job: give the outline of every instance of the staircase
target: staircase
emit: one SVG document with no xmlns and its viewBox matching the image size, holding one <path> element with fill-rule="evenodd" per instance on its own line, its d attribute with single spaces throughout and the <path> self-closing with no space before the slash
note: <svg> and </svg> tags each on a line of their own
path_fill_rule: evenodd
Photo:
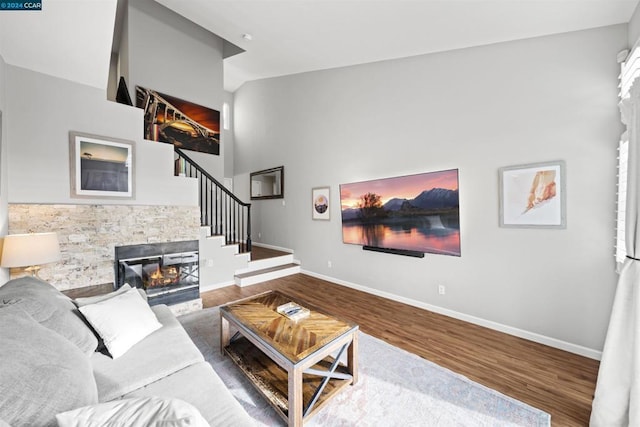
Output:
<svg viewBox="0 0 640 427">
<path fill-rule="evenodd" d="M 211 235 L 225 236 L 225 244 L 238 244 L 241 252 L 251 252 L 251 204 L 243 202 L 189 157 L 180 148 L 173 146 L 176 154 L 175 163 L 175 175 L 198 179 L 200 214 L 201 212 L 201 225 L 210 227 Z"/>
<path fill-rule="evenodd" d="M 267 254 L 267 257 L 261 259 L 251 260 L 246 268 L 236 270 L 235 279 L 235 284 L 241 287 L 248 286 L 270 280 L 298 273 L 300 272 L 300 264 L 295 261 L 293 257 L 293 253 L 288 253 L 277 251 L 271 251 L 273 254 Z M 258 252 L 265 252 L 261 247 L 254 245 L 253 247 L 252 254 Z"/>
<path fill-rule="evenodd" d="M 251 204 L 243 202 L 202 168 L 179 148 L 175 146 L 175 175 L 198 179 L 199 201 L 201 215 L 200 254 L 200 282 L 201 292 L 233 284 L 240 286 L 247 286 L 301 272 L 300 265 L 293 259 L 293 253 L 277 251 L 252 245 L 251 236 Z"/>
</svg>

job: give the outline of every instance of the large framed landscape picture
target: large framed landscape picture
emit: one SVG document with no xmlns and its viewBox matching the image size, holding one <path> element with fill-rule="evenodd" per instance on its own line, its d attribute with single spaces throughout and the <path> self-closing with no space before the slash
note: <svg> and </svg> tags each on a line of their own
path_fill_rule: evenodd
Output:
<svg viewBox="0 0 640 427">
<path fill-rule="evenodd" d="M 70 132 L 69 139 L 71 196 L 79 198 L 134 198 L 134 143 L 130 141 L 76 132 Z"/>
<path fill-rule="evenodd" d="M 340 185 L 341 210 L 343 242 L 368 247 L 415 252 L 461 256 L 459 206 L 458 169 L 448 170 L 345 184 Z"/>
<path fill-rule="evenodd" d="M 220 155 L 220 112 L 182 99 L 145 88 L 136 86 L 136 106 L 144 110 L 144 138 L 148 140 L 169 143 L 179 148 L 217 155 Z"/>
</svg>

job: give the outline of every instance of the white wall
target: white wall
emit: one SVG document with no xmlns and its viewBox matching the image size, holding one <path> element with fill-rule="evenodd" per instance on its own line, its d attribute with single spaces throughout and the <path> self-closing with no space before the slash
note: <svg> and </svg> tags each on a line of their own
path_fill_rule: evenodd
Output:
<svg viewBox="0 0 640 427">
<path fill-rule="evenodd" d="M 384 293 L 499 325 L 597 356 L 603 344 L 616 280 L 612 250 L 613 240 L 616 147 L 621 128 L 617 106 L 617 52 L 627 47 L 627 25 L 610 27 L 331 70 L 294 75 L 246 83 L 235 93 L 235 175 L 243 178 L 251 171 L 285 165 L 285 206 L 278 200 L 253 201 L 254 239 L 260 232 L 264 243 L 294 249 L 305 270 Z M 418 259 L 363 251 L 360 247 L 342 244 L 338 185 L 344 183 L 459 167 L 462 257 L 431 255 Z M 567 163 L 567 230 L 499 229 L 498 168 L 505 166 L 562 159 Z M 331 187 L 331 222 L 311 221 L 311 188 L 326 185 Z M 436 293 L 439 284 L 446 285 L 446 296 Z M 249 183 L 237 181 L 236 189 Z"/>
<path fill-rule="evenodd" d="M 129 8 L 125 7 L 122 13 L 122 23 L 120 39 L 120 43 L 117 50 L 118 54 L 118 63 L 117 72 L 115 78 L 119 81 L 120 77 L 124 77 L 124 78 L 129 90 L 131 99 L 135 105 L 135 87 L 131 88 L 131 80 L 129 74 L 129 23 L 128 25 Z"/>
<path fill-rule="evenodd" d="M 234 144 L 233 121 L 234 94 L 230 92 L 224 91 L 224 102 L 229 105 L 229 130 L 221 129 L 221 136 L 224 148 L 224 178 L 233 178 L 234 174 Z M 221 126 L 222 128 L 223 112 L 221 108 Z M 243 201 L 249 201 L 249 199 L 243 199 Z"/>
<path fill-rule="evenodd" d="M 135 104 L 135 89 L 137 85 L 151 89 L 216 110 L 221 112 L 225 96 L 223 85 L 223 40 L 155 2 L 151 0 L 131 0 L 129 3 L 126 36 L 124 40 L 128 41 L 126 65 L 128 72 L 127 83 Z M 205 169 L 215 178 L 222 182 L 224 177 L 224 144 L 220 145 L 220 156 L 191 151 L 187 154 Z"/>
<path fill-rule="evenodd" d="M 629 22 L 628 27 L 628 47 L 631 48 L 635 45 L 640 37 L 640 4 L 638 4 Z"/>
<path fill-rule="evenodd" d="M 70 203 L 85 204 L 89 203 L 155 205 L 194 205 L 198 204 L 197 187 L 193 179 L 173 177 L 173 151 L 171 145 L 147 142 L 142 139 L 142 110 L 106 100 L 106 94 L 102 90 L 24 69 L 6 65 L 6 89 L 8 112 L 5 122 L 7 141 L 8 175 L 8 202 L 13 203 L 65 204 Z M 78 199 L 71 198 L 69 170 L 69 134 L 70 130 L 135 141 L 135 187 L 136 195 L 134 200 Z"/>
<path fill-rule="evenodd" d="M 6 66 L 3 57 L 0 55 L 0 111 L 3 115 L 0 118 L 0 235 L 3 236 L 7 234 L 8 228 L 8 204 L 7 200 L 8 186 L 7 157 L 7 150 L 6 123 L 7 117 L 6 110 Z M 0 269 L 0 283 L 6 282 L 9 278 L 9 271 L 5 269 Z M 0 253 L 2 252 L 0 245 Z"/>
</svg>

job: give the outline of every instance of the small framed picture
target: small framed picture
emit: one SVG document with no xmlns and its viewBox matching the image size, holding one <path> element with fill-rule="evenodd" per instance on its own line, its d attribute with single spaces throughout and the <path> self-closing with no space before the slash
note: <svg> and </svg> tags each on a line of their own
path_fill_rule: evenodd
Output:
<svg viewBox="0 0 640 427">
<path fill-rule="evenodd" d="M 330 187 L 318 187 L 312 189 L 312 219 L 317 220 L 330 220 Z"/>
<path fill-rule="evenodd" d="M 566 189 L 565 166 L 564 160 L 499 168 L 500 192 L 500 227 L 537 228 L 566 228 Z"/>
<path fill-rule="evenodd" d="M 130 141 L 76 132 L 70 132 L 69 137 L 70 169 L 70 175 L 71 197 L 78 198 L 107 198 L 134 199 L 134 143 Z"/>
</svg>

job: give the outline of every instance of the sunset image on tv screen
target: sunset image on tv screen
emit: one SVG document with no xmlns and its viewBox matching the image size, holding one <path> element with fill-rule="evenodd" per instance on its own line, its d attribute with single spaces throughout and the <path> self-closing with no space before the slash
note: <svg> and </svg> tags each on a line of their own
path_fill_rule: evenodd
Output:
<svg viewBox="0 0 640 427">
<path fill-rule="evenodd" d="M 461 256 L 460 239 L 458 169 L 449 170 L 367 181 L 340 185 L 341 210 L 343 242 L 369 247 Z"/>
</svg>

